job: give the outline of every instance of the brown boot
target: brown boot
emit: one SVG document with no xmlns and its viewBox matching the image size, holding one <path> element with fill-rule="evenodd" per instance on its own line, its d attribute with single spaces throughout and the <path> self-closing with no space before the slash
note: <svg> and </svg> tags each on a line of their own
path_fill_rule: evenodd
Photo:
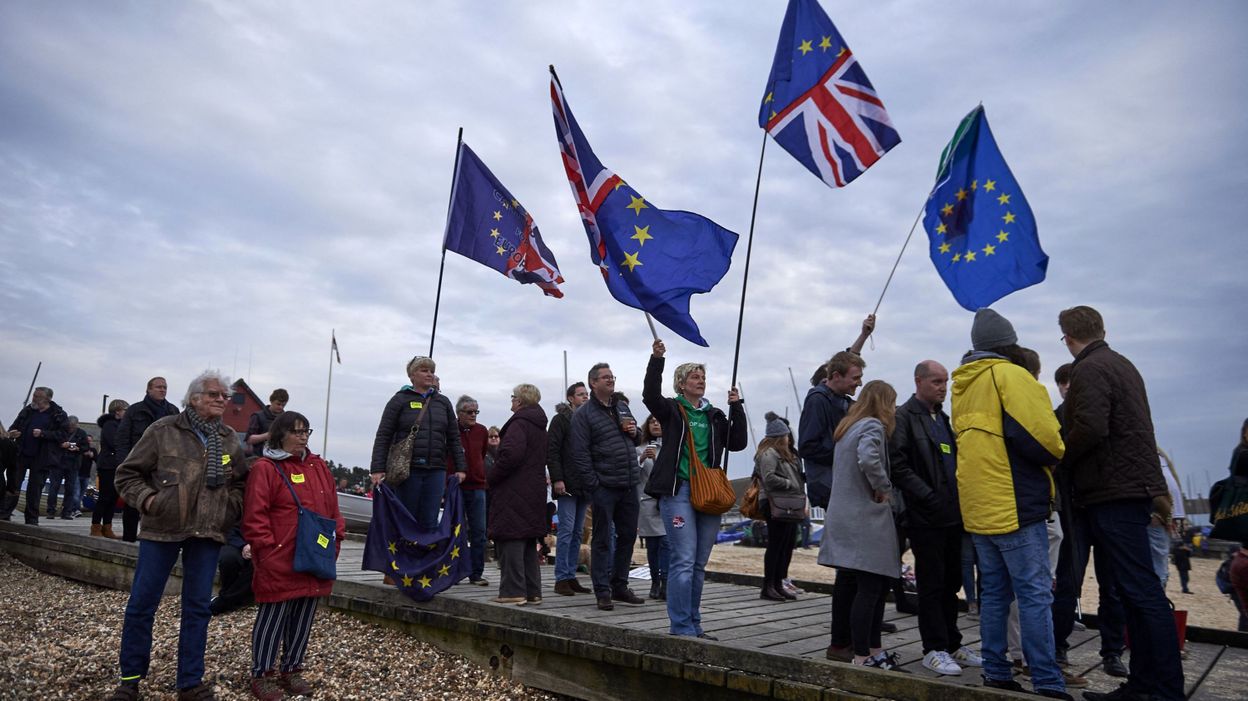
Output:
<svg viewBox="0 0 1248 701">
<path fill-rule="evenodd" d="M 562 580 L 555 583 L 554 588 L 554 592 L 559 595 L 570 596 L 576 594 L 571 585 L 573 580 Z"/>
<path fill-rule="evenodd" d="M 90 530 L 90 536 L 99 537 L 103 536 L 102 530 L 102 526 L 99 524 L 92 524 Z"/>
<path fill-rule="evenodd" d="M 106 538 L 111 539 L 115 539 L 120 540 L 121 536 L 115 534 L 112 529 L 111 524 L 101 524 L 101 535 Z"/>
<path fill-rule="evenodd" d="M 260 677 L 253 677 L 251 681 L 250 689 L 252 697 L 261 701 L 278 701 L 286 695 L 279 683 L 278 678 L 270 672 Z"/>
<path fill-rule="evenodd" d="M 388 575 L 383 575 L 383 584 L 388 585 L 386 586 L 391 586 L 395 585 L 395 580 Z"/>
<path fill-rule="evenodd" d="M 279 684 L 290 696 L 312 696 L 314 690 L 312 686 L 302 675 L 301 670 L 292 670 L 294 671 L 282 673 L 279 679 Z"/>
</svg>

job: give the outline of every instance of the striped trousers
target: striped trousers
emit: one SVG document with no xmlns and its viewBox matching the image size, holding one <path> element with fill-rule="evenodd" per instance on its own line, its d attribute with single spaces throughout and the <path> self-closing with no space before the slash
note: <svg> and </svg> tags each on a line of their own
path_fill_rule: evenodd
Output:
<svg viewBox="0 0 1248 701">
<path fill-rule="evenodd" d="M 318 602 L 317 597 L 306 597 L 271 603 L 260 603 L 252 633 L 253 664 L 252 677 L 259 677 L 274 669 L 280 644 L 282 651 L 280 672 L 286 673 L 298 670 L 302 667 Z"/>
</svg>

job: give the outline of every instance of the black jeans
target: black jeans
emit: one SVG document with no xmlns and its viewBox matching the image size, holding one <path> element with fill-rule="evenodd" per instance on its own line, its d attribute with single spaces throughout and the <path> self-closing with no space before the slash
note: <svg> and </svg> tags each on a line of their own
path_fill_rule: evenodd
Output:
<svg viewBox="0 0 1248 701">
<path fill-rule="evenodd" d="M 118 496 L 115 485 L 115 470 L 97 470 L 100 490 L 92 514 L 92 524 L 111 525 Z"/>
<path fill-rule="evenodd" d="M 788 570 L 796 540 L 799 523 L 795 522 L 767 519 L 767 523 L 769 538 L 764 555 L 764 586 L 771 585 L 777 588 L 781 586 L 783 579 L 787 578 Z"/>
<path fill-rule="evenodd" d="M 1085 509 L 1069 508 L 1061 512 L 1064 537 L 1060 547 L 1053 606 L 1054 639 L 1057 650 L 1069 649 L 1067 640 L 1073 629 L 1077 600 L 1081 593 L 1090 554 L 1098 585 L 1098 623 L 1101 642 L 1100 655 L 1121 655 L 1125 647 L 1124 632 L 1127 620 L 1123 605 L 1109 572 L 1111 567 L 1109 555 L 1101 551 L 1091 552 L 1092 540 L 1089 519 Z"/>
<path fill-rule="evenodd" d="M 509 540 L 495 540 L 500 572 L 499 597 L 523 597 L 534 599 L 541 597 L 541 583 L 536 538 Z"/>
<path fill-rule="evenodd" d="M 958 607 L 958 593 L 962 585 L 961 560 L 962 529 L 959 525 L 941 528 L 922 528 L 906 529 L 914 556 L 919 603 L 918 619 L 924 654 L 932 650 L 954 652 L 962 646 L 962 636 L 957 625 Z"/>
<path fill-rule="evenodd" d="M 48 468 L 36 466 L 33 463 L 30 467 L 24 514 L 26 523 L 31 524 L 37 524 L 40 516 L 39 508 L 42 494 L 48 477 Z"/>
<path fill-rule="evenodd" d="M 612 488 L 599 485 L 592 493 L 593 525 L 591 560 L 591 577 L 595 594 L 599 598 L 609 597 L 614 593 L 621 593 L 628 588 L 628 576 L 637 529 L 639 503 L 635 488 Z M 611 539 L 612 529 L 615 536 L 613 554 Z"/>
<path fill-rule="evenodd" d="M 1184 592 L 1188 592 L 1188 587 L 1190 579 L 1190 571 L 1181 569 L 1177 570 L 1181 586 L 1181 590 Z"/>
<path fill-rule="evenodd" d="M 851 646 L 851 635 L 850 614 L 853 602 L 857 592 L 857 571 L 844 568 L 837 568 L 833 587 L 831 611 L 831 646 L 844 648 Z"/>
<path fill-rule="evenodd" d="M 1138 694 L 1151 694 L 1155 698 L 1167 700 L 1184 700 L 1184 679 L 1173 615 L 1159 579 L 1152 567 L 1150 541 L 1147 529 L 1150 519 L 1151 501 L 1147 499 L 1131 499 L 1091 505 L 1085 509 L 1092 542 L 1097 552 L 1107 560 L 1105 572 L 1120 594 L 1132 640 L 1128 686 Z"/>
<path fill-rule="evenodd" d="M 891 578 L 878 574 L 855 570 L 856 591 L 849 607 L 849 622 L 851 645 L 854 654 L 860 656 L 869 656 L 871 648 L 881 648 L 881 631 L 886 593 L 891 585 Z"/>
<path fill-rule="evenodd" d="M 221 547 L 218 556 L 218 570 L 220 577 L 220 588 L 211 608 L 214 616 L 252 604 L 254 600 L 251 586 L 254 569 L 252 561 L 243 557 L 240 548 L 227 544 Z"/>
<path fill-rule="evenodd" d="M 141 517 L 139 510 L 127 504 L 123 509 L 123 542 L 137 542 L 138 533 Z"/>
</svg>

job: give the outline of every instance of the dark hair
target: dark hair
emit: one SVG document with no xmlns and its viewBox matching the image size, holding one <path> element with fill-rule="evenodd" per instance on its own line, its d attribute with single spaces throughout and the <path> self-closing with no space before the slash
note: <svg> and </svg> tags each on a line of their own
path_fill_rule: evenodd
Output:
<svg viewBox="0 0 1248 701">
<path fill-rule="evenodd" d="M 268 446 L 280 450 L 286 435 L 295 430 L 300 423 L 306 428 L 310 428 L 310 423 L 304 415 L 294 411 L 285 411 L 275 418 L 269 429 L 270 436 L 267 442 Z"/>
<path fill-rule="evenodd" d="M 820 384 L 826 380 L 827 376 L 826 367 L 826 363 L 824 363 L 819 365 L 813 373 L 810 379 L 810 383 L 812 387 Z"/>
<path fill-rule="evenodd" d="M 596 379 L 597 379 L 598 371 L 605 368 L 610 368 L 609 363 L 596 363 L 589 370 L 587 379 L 590 384 Z"/>
<path fill-rule="evenodd" d="M 1240 446 L 1248 448 L 1248 419 L 1245 420 L 1241 428 L 1240 439 Z"/>
<path fill-rule="evenodd" d="M 1002 356 L 1014 364 L 1024 368 L 1030 370 L 1024 348 L 1016 344 L 1009 345 L 988 349 L 987 352 Z"/>
<path fill-rule="evenodd" d="M 1064 310 L 1059 313 L 1059 325 L 1063 333 L 1070 338 L 1082 342 L 1089 342 L 1103 339 L 1105 335 L 1103 319 L 1098 311 L 1088 306 L 1081 305 Z"/>
<path fill-rule="evenodd" d="M 657 419 L 653 414 L 649 414 L 646 418 L 642 425 L 641 436 L 641 440 L 643 443 L 647 443 L 658 437 L 651 433 L 650 426 L 651 419 Z M 660 421 L 660 431 L 662 429 Z"/>
<path fill-rule="evenodd" d="M 1066 363 L 1057 368 L 1054 377 L 1055 382 L 1060 385 L 1066 385 L 1070 384 L 1073 365 L 1072 363 Z M 1244 427 L 1248 428 L 1248 422 L 1247 420 Z"/>
<path fill-rule="evenodd" d="M 1038 352 L 1032 349 L 1024 347 L 1020 347 L 1024 362 L 1023 366 L 1035 377 L 1038 379 L 1041 371 L 1041 362 Z"/>
<path fill-rule="evenodd" d="M 282 402 L 284 403 L 289 401 L 289 395 L 286 389 L 278 388 L 272 392 L 269 398 L 270 402 Z"/>
<path fill-rule="evenodd" d="M 586 387 L 586 384 L 583 382 L 576 382 L 568 387 L 565 394 L 565 398 L 571 399 L 575 394 L 578 388 Z"/>
</svg>

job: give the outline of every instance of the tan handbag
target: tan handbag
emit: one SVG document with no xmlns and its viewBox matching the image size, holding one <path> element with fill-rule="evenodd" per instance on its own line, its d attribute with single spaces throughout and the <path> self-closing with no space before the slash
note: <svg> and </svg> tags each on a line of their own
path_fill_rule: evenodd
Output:
<svg viewBox="0 0 1248 701">
<path fill-rule="evenodd" d="M 419 430 L 420 423 L 427 409 L 428 402 L 424 402 L 409 433 L 402 439 L 392 443 L 388 453 L 386 466 L 385 481 L 393 487 L 401 484 L 409 478 L 415 437 Z"/>
<path fill-rule="evenodd" d="M 750 485 L 745 492 L 743 496 L 740 510 L 741 516 L 754 520 L 764 520 L 765 516 L 762 512 L 759 505 L 760 484 L 758 476 L 754 474 Z"/>
<path fill-rule="evenodd" d="M 705 466 L 697 453 L 691 429 L 688 428 L 688 418 L 685 408 L 677 403 L 685 423 L 689 456 L 690 480 L 690 503 L 696 511 L 711 515 L 721 515 L 731 509 L 736 503 L 736 496 L 729 483 L 724 470 Z"/>
</svg>

